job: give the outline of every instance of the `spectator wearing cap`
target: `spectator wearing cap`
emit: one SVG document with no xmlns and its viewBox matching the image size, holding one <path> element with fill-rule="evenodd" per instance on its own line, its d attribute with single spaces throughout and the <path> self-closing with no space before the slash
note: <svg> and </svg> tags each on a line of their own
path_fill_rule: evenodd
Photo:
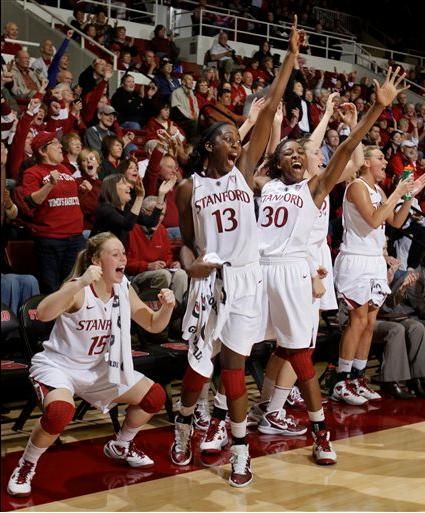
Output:
<svg viewBox="0 0 425 513">
<path fill-rule="evenodd" d="M 84 138 L 85 146 L 92 148 L 100 153 L 101 151 L 103 138 L 107 136 L 114 136 L 115 134 L 112 129 L 117 117 L 117 113 L 113 106 L 109 105 L 103 105 L 98 111 L 98 117 L 99 121 L 97 125 L 91 127 L 86 130 Z"/>
<path fill-rule="evenodd" d="M 157 25 L 154 30 L 154 35 L 150 42 L 150 49 L 160 58 L 166 57 L 170 59 L 170 61 L 176 61 L 178 58 L 180 50 L 175 44 L 173 40 L 171 32 L 167 33 L 167 28 L 163 25 Z"/>
<path fill-rule="evenodd" d="M 170 59 L 166 57 L 163 57 L 160 62 L 160 67 L 153 80 L 158 88 L 157 94 L 164 100 L 170 102 L 172 92 L 180 87 L 178 79 L 172 76 L 173 69 L 173 65 Z"/>
<path fill-rule="evenodd" d="M 391 176 L 397 176 L 401 175 L 404 169 L 408 166 L 413 169 L 413 176 L 416 180 L 422 173 L 417 169 L 416 164 L 417 159 L 418 155 L 417 142 L 409 139 L 401 142 L 400 147 L 400 151 L 393 155 L 389 161 L 387 169 L 387 173 Z"/>
<path fill-rule="evenodd" d="M 184 129 L 189 140 L 196 135 L 198 126 L 199 108 L 197 99 L 193 91 L 193 76 L 187 73 L 182 76 L 182 85 L 171 93 L 171 118 L 175 121 Z"/>
<path fill-rule="evenodd" d="M 146 112 L 144 108 L 144 101 L 141 91 L 137 92 L 134 77 L 129 74 L 125 74 L 121 80 L 121 86 L 116 90 L 111 99 L 112 106 L 115 108 L 118 113 L 118 121 L 123 129 L 124 128 L 138 130 L 146 123 Z"/>
<path fill-rule="evenodd" d="M 61 145 L 54 132 L 39 132 L 32 141 L 32 148 L 37 164 L 27 169 L 23 176 L 23 191 L 26 200 L 33 210 L 33 217 L 31 223 L 31 229 L 34 240 L 41 280 L 41 288 L 44 293 L 51 293 L 58 289 L 61 283 L 70 273 L 78 253 L 84 247 L 83 228 L 83 216 L 80 206 L 78 195 L 78 184 L 69 171 L 62 163 L 63 157 Z"/>
</svg>

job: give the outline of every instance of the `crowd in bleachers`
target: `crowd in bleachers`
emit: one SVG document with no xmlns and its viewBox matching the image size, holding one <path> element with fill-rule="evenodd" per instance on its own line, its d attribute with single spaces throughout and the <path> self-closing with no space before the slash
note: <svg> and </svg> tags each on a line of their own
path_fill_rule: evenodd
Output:
<svg viewBox="0 0 425 513">
<path fill-rule="evenodd" d="M 190 155 L 202 131 L 216 121 L 231 122 L 238 127 L 244 143 L 248 142 L 259 104 L 274 79 L 279 63 L 267 40 L 250 59 L 240 59 L 228 41 L 226 32 L 221 30 L 206 56 L 205 64 L 189 74 L 179 62 L 179 49 L 164 26 L 157 25 L 150 41 L 134 40 L 117 21 L 112 27 L 103 9 L 88 13 L 77 6 L 72 25 L 117 54 L 119 69 L 125 71 L 118 89 L 110 95 L 111 64 L 94 45 L 85 47 L 96 55 L 92 63 L 77 76 L 72 75 L 67 48 L 70 40 L 80 37 L 69 30 L 57 50 L 49 39 L 40 42 L 40 57 L 31 62 L 27 49 L 9 40 L 18 39 L 19 27 L 14 20 L 5 24 L 2 40 L 2 53 L 15 56 L 1 67 L 2 172 L 7 182 L 2 184 L 2 223 L 5 227 L 2 252 L 2 273 L 10 280 L 10 288 L 2 287 L 2 301 L 16 310 L 25 298 L 38 292 L 38 285 L 32 276 L 17 278 L 6 252 L 9 241 L 32 239 L 38 263 L 38 281 L 43 294 L 56 290 L 70 270 L 87 236 L 106 230 L 114 232 L 126 246 L 129 257 L 128 271 L 136 285 L 145 284 L 156 290 L 172 282 L 178 302 L 183 303 L 187 277 L 179 262 L 177 250 L 180 244 L 179 217 L 175 197 L 177 183 L 191 174 Z M 305 66 L 300 56 L 284 96 L 281 136 L 296 139 L 312 133 L 324 114 L 329 93 L 338 92 L 337 103 L 354 102 L 360 120 L 374 100 L 374 86 L 368 77 L 359 77 L 354 73 L 325 72 Z M 404 91 L 370 130 L 364 142 L 382 147 L 388 163 L 383 189 L 390 194 L 406 167 L 411 167 L 416 178 L 425 172 L 425 102 L 410 103 Z M 423 245 L 410 244 L 399 234 L 391 233 L 390 253 L 402 261 L 400 271 L 423 268 Z M 326 164 L 350 131 L 336 110 L 330 120 L 322 149 Z M 290 21 L 293 10 L 276 2 L 268 2 L 268 10 L 262 5 L 244 6 L 242 2 L 235 1 L 226 6 L 233 9 L 246 8 L 259 19 L 268 20 L 272 11 L 276 21 Z M 341 208 L 344 185 L 339 185 L 333 193 L 329 237 L 335 257 L 341 237 Z M 422 192 L 406 231 L 419 241 L 424 232 L 425 197 Z M 148 85 L 137 85 L 131 72 L 141 72 L 152 79 Z M 308 9 L 301 17 L 302 24 L 315 24 Z M 221 28 L 233 29 L 223 19 Z"/>
</svg>

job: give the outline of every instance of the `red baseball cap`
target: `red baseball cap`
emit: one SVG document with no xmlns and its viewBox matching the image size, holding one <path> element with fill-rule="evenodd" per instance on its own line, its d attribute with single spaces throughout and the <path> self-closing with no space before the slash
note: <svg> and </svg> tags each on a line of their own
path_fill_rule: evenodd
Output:
<svg viewBox="0 0 425 513">
<path fill-rule="evenodd" d="M 31 146 L 32 149 L 34 153 L 37 153 L 40 149 L 44 147 L 49 143 L 56 138 L 56 134 L 57 133 L 53 132 L 42 131 L 37 134 L 32 141 Z"/>
</svg>

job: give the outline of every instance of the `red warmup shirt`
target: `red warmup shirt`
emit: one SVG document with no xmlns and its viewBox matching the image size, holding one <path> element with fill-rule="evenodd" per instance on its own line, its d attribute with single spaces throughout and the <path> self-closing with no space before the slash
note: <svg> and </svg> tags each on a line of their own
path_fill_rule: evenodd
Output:
<svg viewBox="0 0 425 513">
<path fill-rule="evenodd" d="M 61 173 L 61 178 L 58 182 L 52 189 L 44 202 L 33 210 L 34 215 L 31 224 L 32 234 L 36 236 L 60 239 L 74 235 L 81 234 L 83 230 L 83 215 L 80 206 L 78 195 L 78 185 L 65 166 L 61 164 L 54 165 L 44 164 L 39 164 L 27 169 L 23 175 L 23 192 L 25 196 L 29 196 L 40 189 L 44 184 L 48 182 L 48 177 L 51 171 L 56 170 Z"/>
<path fill-rule="evenodd" d="M 165 261 L 168 267 L 173 261 L 173 257 L 170 242 L 166 228 L 161 224 L 154 232 L 152 238 L 148 238 L 140 225 L 136 224 L 129 233 L 127 244 L 127 263 L 126 270 L 131 276 L 148 270 L 148 264 L 160 260 Z"/>
</svg>

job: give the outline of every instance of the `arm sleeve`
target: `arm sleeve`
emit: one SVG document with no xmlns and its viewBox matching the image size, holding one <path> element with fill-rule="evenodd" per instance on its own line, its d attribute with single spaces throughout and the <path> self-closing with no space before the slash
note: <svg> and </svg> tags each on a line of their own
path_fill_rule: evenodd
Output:
<svg viewBox="0 0 425 513">
<path fill-rule="evenodd" d="M 48 70 L 48 78 L 49 82 L 47 87 L 52 88 L 56 85 L 57 76 L 59 69 L 59 63 L 61 58 L 65 52 L 69 44 L 69 39 L 65 38 L 57 51 L 54 56 Z"/>
</svg>

